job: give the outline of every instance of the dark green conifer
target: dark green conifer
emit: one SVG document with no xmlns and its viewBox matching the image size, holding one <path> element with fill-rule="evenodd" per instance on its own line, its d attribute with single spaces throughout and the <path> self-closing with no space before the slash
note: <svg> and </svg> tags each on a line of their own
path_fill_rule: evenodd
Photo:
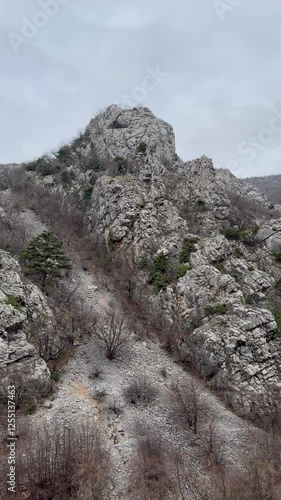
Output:
<svg viewBox="0 0 281 500">
<path fill-rule="evenodd" d="M 62 248 L 62 244 L 51 232 L 45 231 L 32 239 L 24 250 L 20 253 L 20 258 L 24 266 L 26 273 L 30 275 L 37 275 L 41 278 L 42 289 L 44 289 L 47 281 L 56 278 L 61 278 L 63 270 L 71 269 L 71 265 L 69 259 L 66 257 Z"/>
</svg>

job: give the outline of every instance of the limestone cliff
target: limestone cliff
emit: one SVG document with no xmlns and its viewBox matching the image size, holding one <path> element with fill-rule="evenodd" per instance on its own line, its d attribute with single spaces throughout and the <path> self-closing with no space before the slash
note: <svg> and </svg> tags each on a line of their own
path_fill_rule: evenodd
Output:
<svg viewBox="0 0 281 500">
<path fill-rule="evenodd" d="M 174 133 L 170 125 L 159 119 L 147 108 L 121 109 L 114 104 L 91 121 L 83 134 L 69 145 L 62 147 L 53 159 L 40 159 L 37 164 L 28 166 L 30 175 L 51 189 L 63 192 L 66 197 L 76 195 L 84 203 L 86 223 L 91 236 L 101 235 L 107 243 L 113 259 L 121 254 L 133 260 L 139 268 L 138 284 L 151 308 L 156 309 L 170 322 L 172 333 L 179 317 L 183 334 L 178 341 L 183 358 L 190 360 L 213 387 L 227 391 L 234 406 L 242 397 L 251 398 L 266 392 L 269 384 L 280 384 L 280 343 L 277 338 L 278 329 L 273 312 L 273 295 L 280 294 L 281 217 L 280 207 L 275 207 L 258 188 L 238 179 L 227 170 L 215 168 L 207 156 L 185 162 L 176 155 Z M 150 277 L 158 253 L 163 254 L 167 267 L 163 281 L 156 292 Z M 21 332 L 26 308 L 13 313 Z M 184 258 L 184 245 L 189 245 L 189 250 Z"/>
<path fill-rule="evenodd" d="M 33 330 L 32 326 L 39 317 L 47 316 L 50 312 L 42 294 L 37 287 L 25 281 L 22 277 L 20 268 L 17 262 L 6 252 L 0 250 L 0 381 L 5 387 L 7 379 L 11 385 L 14 381 L 21 382 L 21 390 L 28 388 L 32 388 L 33 396 L 47 394 L 50 388 L 50 374 L 46 364 L 40 357 L 31 340 Z"/>
</svg>

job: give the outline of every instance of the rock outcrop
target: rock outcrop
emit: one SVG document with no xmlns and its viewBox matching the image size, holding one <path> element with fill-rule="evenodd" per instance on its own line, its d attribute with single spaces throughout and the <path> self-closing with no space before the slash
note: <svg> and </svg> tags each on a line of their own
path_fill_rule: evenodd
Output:
<svg viewBox="0 0 281 500">
<path fill-rule="evenodd" d="M 152 299 L 173 322 L 173 310 L 180 308 L 189 335 L 182 345 L 183 352 L 190 353 L 193 362 L 213 387 L 228 392 L 234 405 L 245 396 L 265 391 L 269 383 L 280 384 L 279 358 L 281 348 L 276 340 L 277 325 L 267 303 L 267 293 L 274 285 L 277 275 L 270 270 L 277 266 L 270 253 L 277 248 L 281 248 L 279 228 L 280 220 L 273 223 L 265 220 L 265 216 L 270 217 L 271 203 L 257 188 L 237 179 L 228 171 L 214 168 L 211 160 L 205 157 L 185 163 L 176 156 L 174 135 L 170 126 L 161 120 L 157 120 L 147 108 L 122 111 L 117 106 L 112 106 L 92 121 L 87 129 L 91 141 L 101 157 L 122 157 L 127 165 L 126 171 L 117 176 L 103 175 L 97 180 L 93 190 L 89 211 L 89 226 L 111 238 L 119 249 L 134 249 L 136 258 L 144 255 L 150 260 L 163 248 L 171 266 L 178 261 L 183 240 L 192 233 L 201 235 L 196 251 L 190 254 L 189 264 L 193 267 L 185 276 Z M 233 194 L 255 208 L 249 220 L 253 226 L 259 218 L 259 232 L 252 237 L 257 243 L 257 248 L 247 246 L 243 241 L 228 240 L 220 233 L 221 225 L 231 216 Z M 268 265 L 260 269 L 259 263 L 265 251 L 268 257 Z"/>
<path fill-rule="evenodd" d="M 280 347 L 277 339 L 277 325 L 271 311 L 270 294 L 281 275 L 281 268 L 273 253 L 281 252 L 281 213 L 258 188 L 238 179 L 227 170 L 214 168 L 212 161 L 205 156 L 185 163 L 176 155 L 174 134 L 171 125 L 157 119 L 147 107 L 124 110 L 113 104 L 91 121 L 84 134 L 58 155 L 61 159 L 55 170 L 61 177 L 48 175 L 44 181 L 49 187 L 63 191 L 66 196 L 75 192 L 87 199 L 86 220 L 90 234 L 104 236 L 113 257 L 121 253 L 131 257 L 137 264 L 145 260 L 147 268 L 138 273 L 139 287 L 149 303 L 168 318 L 172 329 L 176 311 L 180 312 L 187 334 L 181 346 L 185 357 L 187 353 L 211 385 L 219 389 L 227 390 L 234 405 L 249 394 L 266 392 L 268 384 L 280 384 Z M 147 282 L 155 258 L 162 250 L 166 260 L 168 285 L 157 294 Z M 199 237 L 195 247 L 191 247 L 185 262 L 181 255 L 184 241 L 195 237 Z M 176 279 L 175 270 L 180 263 L 182 267 Z"/>
<path fill-rule="evenodd" d="M 25 387 L 32 387 L 33 395 L 43 395 L 47 394 L 50 388 L 50 373 L 45 362 L 39 357 L 37 349 L 33 346 L 30 340 L 32 336 L 32 325 L 38 318 L 47 317 L 50 313 L 49 309 L 43 296 L 37 287 L 24 281 L 21 277 L 21 271 L 17 262 L 6 252 L 0 250 L 0 380 L 5 387 L 7 379 L 11 384 L 13 380 L 21 384 L 21 390 Z"/>
</svg>

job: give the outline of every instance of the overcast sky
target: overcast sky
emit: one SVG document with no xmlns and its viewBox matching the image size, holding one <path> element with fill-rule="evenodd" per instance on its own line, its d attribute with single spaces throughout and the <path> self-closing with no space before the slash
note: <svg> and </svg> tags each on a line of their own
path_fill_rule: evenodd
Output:
<svg viewBox="0 0 281 500">
<path fill-rule="evenodd" d="M 1 120 L 0 127 L 0 163 L 19 162 L 32 159 L 70 139 L 99 111 L 115 102 L 124 107 L 142 105 L 149 107 L 155 115 L 166 120 L 174 127 L 178 153 L 185 161 L 205 154 L 213 159 L 215 167 L 229 168 L 239 177 L 281 173 L 281 98 L 280 94 L 281 4 L 275 0 L 161 0 L 104 0 L 98 3 L 91 0 L 0 0 L 1 12 L 0 26 L 1 30 L 0 49 L 1 68 L 0 95 Z"/>
</svg>

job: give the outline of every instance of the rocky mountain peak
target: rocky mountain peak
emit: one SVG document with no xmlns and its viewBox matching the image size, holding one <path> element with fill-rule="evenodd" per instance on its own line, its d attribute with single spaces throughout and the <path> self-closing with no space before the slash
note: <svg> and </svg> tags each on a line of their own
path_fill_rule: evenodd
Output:
<svg viewBox="0 0 281 500">
<path fill-rule="evenodd" d="M 175 157 L 175 138 L 172 126 L 160 119 L 156 118 L 154 114 L 147 107 L 139 107 L 131 109 L 122 109 L 115 105 L 111 105 L 102 113 L 92 119 L 86 129 L 86 133 L 94 144 L 99 155 L 105 157 L 110 156 L 111 158 L 120 157 L 130 159 L 135 159 L 137 155 L 147 154 L 148 157 L 152 157 L 159 160 L 164 157 L 168 161 L 174 161 Z"/>
</svg>

